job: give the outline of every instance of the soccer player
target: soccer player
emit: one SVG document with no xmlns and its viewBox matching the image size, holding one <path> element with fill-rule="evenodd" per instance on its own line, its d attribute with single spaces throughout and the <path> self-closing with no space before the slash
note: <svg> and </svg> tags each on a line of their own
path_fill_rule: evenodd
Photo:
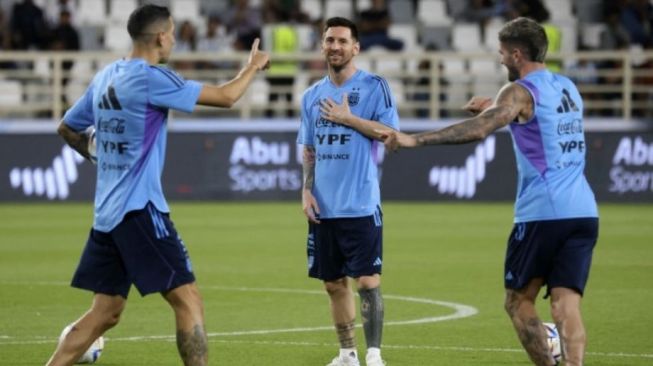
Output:
<svg viewBox="0 0 653 366">
<path fill-rule="evenodd" d="M 580 310 L 580 304 L 589 273 L 593 249 L 598 238 L 598 217 L 596 201 L 583 172 L 585 164 L 585 142 L 583 130 L 583 102 L 575 85 L 566 77 L 552 73 L 545 68 L 544 61 L 548 42 L 543 28 L 531 19 L 518 18 L 504 25 L 499 34 L 501 62 L 507 68 L 510 82 L 500 90 L 494 99 L 473 98 L 465 108 L 480 115 L 440 130 L 409 135 L 391 131 L 384 133 L 386 147 L 392 150 L 439 144 L 461 144 L 480 140 L 501 127 L 509 126 L 512 136 L 518 171 L 518 189 L 515 207 L 514 228 L 509 239 L 505 261 L 504 282 L 506 292 L 505 307 L 521 342 L 535 365 L 555 365 L 547 346 L 545 330 L 536 312 L 535 301 L 541 287 L 546 285 L 546 297 L 550 296 L 550 311 L 560 333 L 565 365 L 578 366 L 583 364 L 586 336 Z"/>
<path fill-rule="evenodd" d="M 367 348 L 366 361 L 369 366 L 384 365 L 380 352 L 384 309 L 380 286 L 382 263 L 382 217 L 377 167 L 375 157 L 380 131 L 398 129 L 398 115 L 394 98 L 386 81 L 381 77 L 356 68 L 352 60 L 360 51 L 357 27 L 347 19 L 336 17 L 327 20 L 321 44 L 321 50 L 328 66 L 328 74 L 304 92 L 301 105 L 301 123 L 297 142 L 303 145 L 303 179 L 302 200 L 303 210 L 309 221 L 307 247 L 309 276 L 322 280 L 331 302 L 331 313 L 340 344 L 340 353 L 329 366 L 359 365 L 354 332 L 355 322 L 355 303 L 349 277 L 354 278 L 360 297 L 360 307 Z"/>
<path fill-rule="evenodd" d="M 160 292 L 175 313 L 177 346 L 184 365 L 207 365 L 208 351 L 202 303 L 187 250 L 169 217 L 169 209 L 162 191 L 161 176 L 165 158 L 167 116 L 169 109 L 191 112 L 196 104 L 223 107 L 230 107 L 242 96 L 258 71 L 267 67 L 269 56 L 258 50 L 258 39 L 253 43 L 247 64 L 234 79 L 220 86 L 203 85 L 195 81 L 187 81 L 160 63 L 167 63 L 175 42 L 174 23 L 167 7 L 145 5 L 135 10 L 129 17 L 127 29 L 133 41 L 133 49 L 128 57 L 111 63 L 96 75 L 85 93 L 64 116 L 58 131 L 67 143 L 85 157 L 90 158 L 87 148 L 88 138 L 83 131 L 90 126 L 95 125 L 97 142 L 97 175 L 94 222 L 72 282 L 73 287 L 89 290 L 95 293 L 90 309 L 74 323 L 72 330 L 59 345 L 47 364 L 51 366 L 72 365 L 97 337 L 117 324 L 124 309 L 131 284 L 135 285 L 141 295 Z"/>
</svg>

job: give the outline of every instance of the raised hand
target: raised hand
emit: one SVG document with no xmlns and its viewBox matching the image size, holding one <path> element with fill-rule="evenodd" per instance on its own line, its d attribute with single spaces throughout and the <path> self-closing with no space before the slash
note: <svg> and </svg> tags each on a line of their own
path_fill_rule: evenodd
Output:
<svg viewBox="0 0 653 366">
<path fill-rule="evenodd" d="M 259 70 L 264 70 L 268 68 L 270 62 L 269 58 L 270 58 L 268 53 L 260 50 L 259 48 L 260 40 L 259 38 L 256 38 L 253 43 L 251 49 L 248 61 L 249 64 L 255 67 Z"/>
</svg>

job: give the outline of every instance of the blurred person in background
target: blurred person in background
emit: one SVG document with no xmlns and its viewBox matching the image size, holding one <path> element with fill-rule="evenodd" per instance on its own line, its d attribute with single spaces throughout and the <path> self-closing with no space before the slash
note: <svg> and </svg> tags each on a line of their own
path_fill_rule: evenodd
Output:
<svg viewBox="0 0 653 366">
<path fill-rule="evenodd" d="M 22 2 L 14 4 L 10 21 L 10 27 L 12 39 L 12 48 L 18 50 L 38 49 L 42 50 L 48 48 L 48 35 L 49 29 L 43 13 L 42 9 L 35 4 L 32 0 L 24 0 Z"/>
<path fill-rule="evenodd" d="M 408 135 L 393 130 L 382 133 L 387 148 L 394 151 L 403 148 L 443 144 L 462 144 L 481 140 L 502 127 L 510 127 L 517 164 L 518 184 L 513 230 L 509 237 L 504 266 L 505 307 L 521 343 L 534 364 L 540 366 L 556 365 L 547 341 L 547 334 L 536 310 L 535 302 L 542 287 L 546 286 L 545 298 L 550 297 L 550 311 L 560 335 L 563 358 L 565 366 L 582 366 L 587 339 L 580 308 L 581 301 L 589 275 L 593 251 L 597 241 L 599 224 L 596 200 L 584 174 L 586 148 L 583 124 L 583 101 L 576 87 L 570 79 L 546 70 L 544 62 L 547 49 L 547 39 L 543 27 L 529 18 L 518 18 L 505 24 L 499 33 L 501 62 L 507 68 L 510 82 L 501 89 L 493 100 L 489 98 L 473 98 L 464 108 L 478 115 L 443 129 Z"/>
<path fill-rule="evenodd" d="M 204 366 L 208 364 L 208 344 L 204 319 L 204 308 L 187 249 L 169 216 L 169 208 L 163 193 L 161 179 L 166 150 L 168 113 L 170 109 L 192 112 L 197 104 L 228 108 L 241 98 L 259 70 L 267 68 L 269 56 L 258 49 L 258 38 L 252 45 L 248 61 L 235 78 L 219 87 L 185 79 L 161 64 L 168 63 L 175 41 L 175 26 L 167 6 L 145 5 L 133 11 L 128 20 L 127 28 L 133 44 L 129 55 L 108 65 L 96 74 L 85 93 L 66 113 L 57 131 L 69 145 L 86 158 L 98 162 L 93 223 L 71 285 L 94 293 L 90 309 L 72 324 L 72 330 L 60 341 L 47 366 L 69 366 L 76 362 L 95 340 L 117 324 L 125 307 L 130 289 L 133 284 L 142 296 L 159 292 L 174 312 L 177 348 L 184 366 Z M 89 152 L 89 135 L 85 132 L 92 125 L 95 129 L 97 153 L 94 157 Z"/>
<path fill-rule="evenodd" d="M 390 15 L 385 0 L 372 0 L 371 8 L 361 11 L 359 15 L 360 37 L 361 50 L 366 50 L 372 47 L 381 47 L 391 51 L 398 51 L 402 50 L 404 46 L 403 41 L 392 38 L 388 34 L 391 21 Z"/>
</svg>

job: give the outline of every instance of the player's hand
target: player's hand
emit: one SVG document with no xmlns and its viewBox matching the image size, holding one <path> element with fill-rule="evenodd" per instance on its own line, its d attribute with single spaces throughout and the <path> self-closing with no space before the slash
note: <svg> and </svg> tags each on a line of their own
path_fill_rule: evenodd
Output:
<svg viewBox="0 0 653 366">
<path fill-rule="evenodd" d="M 338 104 L 330 98 L 326 98 L 320 102 L 320 106 L 321 116 L 326 119 L 333 122 L 341 124 L 346 125 L 351 113 L 349 106 L 347 93 L 344 93 L 342 99 L 342 103 Z"/>
<path fill-rule="evenodd" d="M 412 148 L 418 146 L 418 142 L 415 136 L 405 134 L 401 132 L 392 130 L 374 130 L 379 134 L 380 138 L 384 143 L 387 150 L 395 152 L 402 148 Z"/>
<path fill-rule="evenodd" d="M 320 210 L 316 200 L 311 191 L 306 189 L 302 189 L 302 201 L 303 211 L 305 215 L 311 223 L 320 224 L 319 218 Z"/>
<path fill-rule="evenodd" d="M 256 38 L 253 43 L 251 49 L 248 61 L 248 64 L 252 65 L 258 70 L 264 70 L 268 68 L 270 63 L 269 58 L 270 58 L 268 53 L 260 50 L 259 48 L 260 40 L 259 38 Z"/>
<path fill-rule="evenodd" d="M 475 96 L 468 101 L 466 105 L 462 107 L 462 109 L 476 115 L 482 112 L 486 109 L 490 107 L 493 103 L 492 98 Z"/>
</svg>

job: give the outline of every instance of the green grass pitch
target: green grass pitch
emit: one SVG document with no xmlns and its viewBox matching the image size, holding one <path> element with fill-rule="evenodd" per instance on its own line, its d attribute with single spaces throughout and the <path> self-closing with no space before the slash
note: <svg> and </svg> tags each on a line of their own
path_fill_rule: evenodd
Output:
<svg viewBox="0 0 653 366">
<path fill-rule="evenodd" d="M 525 365 L 529 363 L 503 310 L 502 266 L 506 239 L 511 228 L 512 204 L 457 204 L 385 203 L 383 292 L 386 296 L 386 323 L 383 354 L 389 365 Z M 172 218 L 189 249 L 205 304 L 211 365 L 324 365 L 337 353 L 337 341 L 329 322 L 328 301 L 319 282 L 306 277 L 305 249 L 306 226 L 298 203 L 172 203 Z M 0 204 L 0 365 L 43 365 L 54 349 L 59 332 L 89 307 L 91 294 L 68 286 L 93 217 L 90 204 Z M 653 205 L 601 205 L 601 230 L 583 308 L 589 338 L 586 365 L 653 365 Z M 180 365 L 174 340 L 173 314 L 158 294 L 142 298 L 133 287 L 121 323 L 106 334 L 107 341 L 99 365 Z M 550 320 L 544 300 L 538 301 L 542 319 Z M 364 352 L 362 330 L 357 331 L 359 349 Z M 476 314 L 463 317 L 465 309 L 476 309 Z"/>
</svg>

